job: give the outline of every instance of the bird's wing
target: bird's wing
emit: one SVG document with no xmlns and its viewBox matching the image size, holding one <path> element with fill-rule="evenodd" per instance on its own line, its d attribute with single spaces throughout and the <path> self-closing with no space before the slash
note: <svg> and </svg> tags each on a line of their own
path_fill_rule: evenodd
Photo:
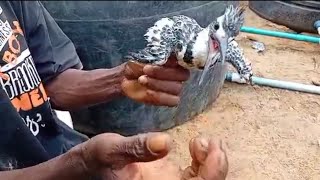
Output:
<svg viewBox="0 0 320 180">
<path fill-rule="evenodd" d="M 171 44 L 174 40 L 174 36 L 172 26 L 173 28 L 174 22 L 172 19 L 168 18 L 162 18 L 155 22 L 153 26 L 147 29 L 146 33 L 145 33 L 144 37 L 147 43 L 145 48 L 135 53 L 129 53 L 129 56 L 126 56 L 127 59 L 133 59 L 139 62 L 146 63 L 161 65 L 165 64 L 170 54 L 171 50 Z"/>
<path fill-rule="evenodd" d="M 252 71 L 251 62 L 246 59 L 242 50 L 239 46 L 239 45 L 234 39 L 230 39 L 230 43 L 229 41 L 226 57 L 226 62 L 229 62 L 232 66 L 236 68 L 237 72 L 243 77 L 246 79 L 249 79 L 252 75 L 253 74 Z"/>
<path fill-rule="evenodd" d="M 183 41 L 179 43 L 187 44 L 188 42 L 194 40 L 191 38 L 195 38 L 197 33 L 202 29 L 199 25 L 194 19 L 184 15 L 176 15 L 178 16 L 174 16 L 171 18 L 175 21 L 174 32 L 174 33 L 177 39 L 181 41 Z"/>
</svg>

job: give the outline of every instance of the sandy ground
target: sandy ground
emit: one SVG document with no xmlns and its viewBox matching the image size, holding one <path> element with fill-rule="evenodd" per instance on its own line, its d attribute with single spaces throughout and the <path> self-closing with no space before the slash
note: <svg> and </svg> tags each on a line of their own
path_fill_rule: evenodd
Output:
<svg viewBox="0 0 320 180">
<path fill-rule="evenodd" d="M 170 158 L 184 167 L 188 165 L 190 161 L 188 142 L 191 138 L 201 134 L 221 138 L 225 144 L 227 150 L 230 167 L 228 179 L 247 180 L 282 179 L 289 180 L 320 180 L 320 96 L 272 88 L 236 84 L 226 82 L 219 97 L 213 106 L 190 122 L 168 131 L 174 137 L 175 147 Z M 252 62 L 255 75 L 262 77 L 291 81 L 307 84 L 311 84 L 311 80 L 320 81 L 320 58 L 319 45 L 309 43 L 251 34 L 241 33 L 238 40 L 244 50 L 245 54 Z M 289 31 L 287 28 L 274 24 L 259 17 L 247 8 L 245 25 L 254 27 L 274 30 Z M 266 50 L 263 54 L 259 54 L 252 48 L 248 36 L 266 44 Z"/>
</svg>

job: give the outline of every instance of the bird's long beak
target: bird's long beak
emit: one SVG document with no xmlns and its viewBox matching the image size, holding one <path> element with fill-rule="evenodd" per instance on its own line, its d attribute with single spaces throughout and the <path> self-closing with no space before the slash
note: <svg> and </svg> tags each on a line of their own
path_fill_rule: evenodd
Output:
<svg viewBox="0 0 320 180">
<path fill-rule="evenodd" d="M 207 57 L 206 65 L 205 65 L 204 69 L 200 78 L 199 85 L 201 85 L 205 76 L 208 72 L 210 68 L 215 62 L 217 60 L 216 58 L 223 58 L 220 60 L 223 64 L 225 61 L 225 59 L 228 46 L 228 38 L 227 34 L 223 31 L 221 31 L 216 34 L 215 33 L 215 38 L 216 38 L 219 44 L 219 46 L 220 56 L 217 56 L 214 58 L 210 56 Z M 210 44 L 209 46 L 209 50 L 211 48 Z"/>
<path fill-rule="evenodd" d="M 199 85 L 201 85 L 204 79 L 204 78 L 208 72 L 211 66 L 212 64 L 213 66 L 214 61 L 212 56 L 211 58 L 210 52 L 212 51 L 212 47 L 211 43 L 212 43 L 210 39 L 209 38 L 208 49 L 209 49 L 208 52 L 206 62 L 204 68 L 202 72 L 202 74 L 199 81 Z"/>
<path fill-rule="evenodd" d="M 228 36 L 225 33 L 217 35 L 217 39 L 219 43 L 220 46 L 219 50 L 220 48 L 220 57 L 222 58 L 221 61 L 222 62 L 224 63 L 225 61 L 226 54 L 228 46 Z"/>
</svg>

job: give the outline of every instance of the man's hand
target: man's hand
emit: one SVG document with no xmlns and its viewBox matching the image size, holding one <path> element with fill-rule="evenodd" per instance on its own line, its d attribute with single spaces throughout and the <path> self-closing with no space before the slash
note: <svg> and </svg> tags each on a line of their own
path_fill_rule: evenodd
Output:
<svg viewBox="0 0 320 180">
<path fill-rule="evenodd" d="M 111 133 L 106 133 L 94 137 L 83 144 L 79 145 L 81 151 L 83 155 L 84 162 L 87 168 L 91 173 L 95 174 L 99 174 L 105 171 L 110 172 L 108 171 L 121 170 L 126 166 L 132 163 L 137 162 L 147 162 L 156 160 L 162 158 L 167 155 L 171 148 L 171 140 L 169 136 L 165 134 L 159 133 L 142 134 L 134 136 L 128 137 L 124 137 L 120 135 Z"/>
<path fill-rule="evenodd" d="M 133 62 L 127 62 L 110 69 L 98 69 L 87 71 L 83 70 L 69 69 L 65 71 L 49 82 L 45 83 L 45 88 L 51 100 L 51 104 L 55 109 L 69 111 L 85 107 L 111 101 L 120 96 L 124 95 L 136 101 L 149 104 L 161 106 L 167 106 L 172 107 L 178 105 L 180 99 L 179 94 L 182 89 L 184 81 L 188 80 L 189 76 L 189 71 L 178 65 L 176 59 L 172 56 L 164 66 L 154 66 Z"/>
<path fill-rule="evenodd" d="M 178 65 L 175 57 L 170 57 L 167 63 L 163 66 L 159 66 L 147 65 L 131 61 L 127 62 L 125 66 L 125 77 L 121 85 L 122 90 L 123 94 L 132 99 L 139 102 L 160 106 L 168 106 L 170 107 L 177 106 L 180 100 L 179 95 L 183 87 L 183 82 L 189 79 L 190 73 L 187 69 L 185 69 Z"/>
<path fill-rule="evenodd" d="M 225 150 L 222 147 L 222 142 L 216 142 L 212 139 L 207 139 L 200 137 L 191 140 L 189 144 L 189 148 L 191 157 L 192 157 L 192 161 L 191 166 L 185 169 L 182 176 L 182 180 L 187 180 L 191 179 L 198 180 L 225 180 L 228 172 L 228 161 Z"/>
<path fill-rule="evenodd" d="M 126 179 L 137 180 L 195 180 L 225 180 L 228 170 L 228 163 L 226 154 L 219 143 L 217 143 L 211 139 L 207 139 L 199 137 L 190 141 L 190 152 L 192 159 L 191 166 L 184 170 L 180 170 L 179 166 L 175 165 L 167 160 L 166 156 L 170 150 L 172 141 L 169 136 L 163 133 L 149 133 L 129 137 L 125 137 L 115 134 L 102 134 L 92 138 L 91 140 L 79 146 L 83 155 L 82 155 L 86 169 L 92 174 L 103 175 L 103 179 L 112 180 L 122 180 Z"/>
</svg>

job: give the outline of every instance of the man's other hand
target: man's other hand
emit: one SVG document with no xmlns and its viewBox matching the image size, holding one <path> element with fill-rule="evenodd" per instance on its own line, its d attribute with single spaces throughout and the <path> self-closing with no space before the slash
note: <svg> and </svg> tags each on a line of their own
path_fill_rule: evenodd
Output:
<svg viewBox="0 0 320 180">
<path fill-rule="evenodd" d="M 189 167 L 183 170 L 176 164 L 170 161 L 167 156 L 171 149 L 173 141 L 170 136 L 164 133 L 149 133 L 126 137 L 121 136 L 117 134 L 105 133 L 94 137 L 85 143 L 74 148 L 80 150 L 83 164 L 88 173 L 102 176 L 105 180 L 123 180 L 127 179 L 134 180 L 225 180 L 228 172 L 228 161 L 226 153 L 221 144 L 212 138 L 197 137 L 192 139 L 189 144 L 189 148 L 192 161 Z"/>
<path fill-rule="evenodd" d="M 127 62 L 125 66 L 125 77 L 121 84 L 123 94 L 132 99 L 138 102 L 154 105 L 161 106 L 166 106 L 173 107 L 178 105 L 180 100 L 179 94 L 181 93 L 183 86 L 184 81 L 188 80 L 190 74 L 189 70 L 186 69 L 177 64 L 176 58 L 172 56 L 168 59 L 167 63 L 163 66 L 148 65 L 131 61 Z"/>
</svg>

